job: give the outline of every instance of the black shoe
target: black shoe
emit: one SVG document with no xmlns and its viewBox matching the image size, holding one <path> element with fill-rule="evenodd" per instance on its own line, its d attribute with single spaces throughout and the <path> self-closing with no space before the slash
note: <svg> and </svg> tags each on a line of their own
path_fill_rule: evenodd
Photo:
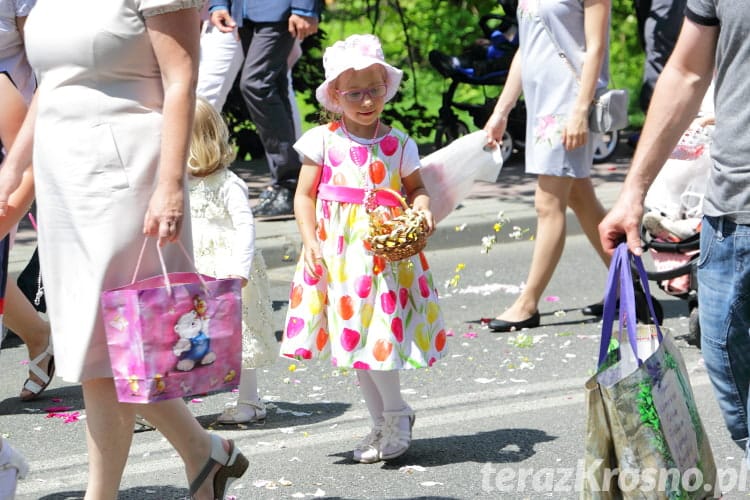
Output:
<svg viewBox="0 0 750 500">
<path fill-rule="evenodd" d="M 540 315 L 538 311 L 530 317 L 524 320 L 515 322 L 498 319 L 493 319 L 489 322 L 488 327 L 495 332 L 510 332 L 520 330 L 527 328 L 534 328 L 540 326 Z"/>
<path fill-rule="evenodd" d="M 583 315 L 600 317 L 603 315 L 603 310 L 604 306 L 603 301 L 599 301 L 601 302 L 594 303 L 586 306 L 581 309 L 581 312 Z M 616 308 L 619 308 L 619 299 L 616 305 Z"/>
<path fill-rule="evenodd" d="M 635 290 L 636 308 L 636 317 L 639 322 L 645 324 L 653 324 L 645 294 L 640 288 Z M 604 305 L 602 301 L 584 307 L 580 310 L 583 315 L 601 317 L 603 314 Z M 659 301 L 652 297 L 654 309 L 659 325 L 662 325 L 664 317 L 663 309 Z M 616 311 L 619 310 L 619 298 L 615 305 Z"/>
<path fill-rule="evenodd" d="M 259 220 L 268 220 L 293 217 L 294 213 L 293 208 L 293 194 L 291 190 L 287 188 L 281 187 L 276 189 L 264 198 L 262 198 L 259 204 L 254 207 L 252 211 L 254 216 Z"/>
</svg>

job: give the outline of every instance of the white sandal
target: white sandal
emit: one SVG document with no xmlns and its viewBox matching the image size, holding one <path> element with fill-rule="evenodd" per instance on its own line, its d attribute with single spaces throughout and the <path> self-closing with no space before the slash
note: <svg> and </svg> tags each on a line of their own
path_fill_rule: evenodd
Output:
<svg viewBox="0 0 750 500">
<path fill-rule="evenodd" d="M 362 441 L 353 449 L 353 459 L 359 463 L 370 464 L 380 461 L 380 443 L 382 428 L 382 424 L 373 427 L 368 435 L 364 437 Z"/>
<path fill-rule="evenodd" d="M 191 499 L 201 487 L 206 480 L 208 476 L 217 464 L 221 467 L 215 472 L 212 483 L 214 498 L 224 500 L 227 492 L 233 482 L 241 477 L 246 471 L 249 465 L 247 458 L 241 453 L 232 440 L 228 440 L 229 446 L 229 451 L 225 450 L 223 444 L 223 439 L 215 434 L 211 434 L 211 449 L 209 458 L 201 471 L 198 475 L 191 483 L 189 489 Z"/>
<path fill-rule="evenodd" d="M 41 385 L 30 378 L 26 379 L 22 390 L 27 390 L 30 394 L 26 396 L 21 395 L 19 396 L 22 401 L 31 401 L 36 399 L 41 395 L 51 382 L 55 372 L 55 366 L 52 342 L 50 336 L 50 341 L 46 348 L 32 360 L 28 363 L 29 371 L 39 379 L 42 383 Z M 47 358 L 49 359 L 46 373 L 39 365 Z"/>
<path fill-rule="evenodd" d="M 411 407 L 407 406 L 401 410 L 395 411 L 384 411 L 383 416 L 385 420 L 381 433 L 380 446 L 380 460 L 389 460 L 397 458 L 404 454 L 410 446 L 412 438 L 412 430 L 415 419 L 415 414 Z M 409 425 L 407 430 L 399 426 L 403 418 L 407 418 Z"/>
<path fill-rule="evenodd" d="M 265 420 L 267 414 L 265 405 L 260 401 L 241 400 L 234 404 L 227 406 L 221 415 L 217 418 L 217 422 L 221 424 L 244 424 L 258 422 Z M 248 408 L 242 408 L 243 406 Z"/>
</svg>

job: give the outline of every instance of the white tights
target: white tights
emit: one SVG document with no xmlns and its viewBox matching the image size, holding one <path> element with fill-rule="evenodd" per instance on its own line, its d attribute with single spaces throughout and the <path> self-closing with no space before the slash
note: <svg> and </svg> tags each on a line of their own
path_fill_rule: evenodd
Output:
<svg viewBox="0 0 750 500">
<path fill-rule="evenodd" d="M 375 426 L 381 426 L 384 420 L 383 412 L 403 410 L 407 405 L 401 395 L 400 386 L 399 370 L 384 371 L 368 370 L 356 370 L 361 391 L 364 397 L 370 415 Z"/>
</svg>

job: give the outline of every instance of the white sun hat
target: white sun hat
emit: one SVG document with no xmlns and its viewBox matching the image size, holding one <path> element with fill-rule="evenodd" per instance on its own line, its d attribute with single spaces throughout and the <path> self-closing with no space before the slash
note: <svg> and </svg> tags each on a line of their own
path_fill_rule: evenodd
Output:
<svg viewBox="0 0 750 500">
<path fill-rule="evenodd" d="M 386 81 L 387 91 L 385 97 L 385 102 L 391 100 L 397 92 L 402 78 L 403 72 L 389 64 L 385 60 L 380 41 L 376 36 L 369 34 L 362 35 L 354 34 L 342 41 L 338 41 L 324 51 L 323 62 L 326 80 L 316 89 L 316 97 L 321 104 L 330 111 L 337 113 L 342 111 L 341 107 L 331 100 L 328 89 L 329 85 L 348 69 L 361 70 L 377 64 L 383 66 L 386 72 Z"/>
</svg>

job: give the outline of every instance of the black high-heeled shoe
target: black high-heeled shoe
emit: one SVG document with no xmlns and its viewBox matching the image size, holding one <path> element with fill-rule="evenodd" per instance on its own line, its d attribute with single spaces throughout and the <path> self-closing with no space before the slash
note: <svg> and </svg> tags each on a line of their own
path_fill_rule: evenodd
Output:
<svg viewBox="0 0 750 500">
<path fill-rule="evenodd" d="M 201 471 L 195 479 L 190 483 L 190 499 L 201 487 L 216 464 L 221 466 L 216 472 L 213 478 L 213 495 L 214 499 L 224 500 L 227 491 L 233 482 L 244 474 L 249 465 L 247 458 L 241 453 L 232 440 L 228 440 L 229 446 L 229 451 L 224 451 L 223 440 L 217 435 L 211 433 L 211 450 L 209 458 Z"/>
</svg>

